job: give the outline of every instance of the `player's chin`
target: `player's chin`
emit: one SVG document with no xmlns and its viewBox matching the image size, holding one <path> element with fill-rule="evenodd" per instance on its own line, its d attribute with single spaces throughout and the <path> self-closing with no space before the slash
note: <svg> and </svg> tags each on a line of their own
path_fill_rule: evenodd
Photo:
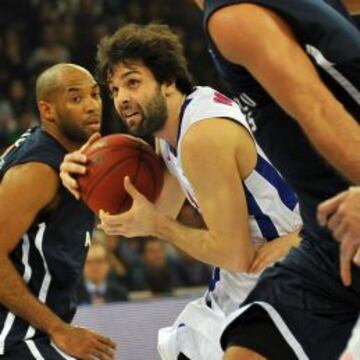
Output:
<svg viewBox="0 0 360 360">
<path fill-rule="evenodd" d="M 127 129 L 130 134 L 137 137 L 141 135 L 141 131 L 140 126 L 136 124 L 135 126 L 135 124 L 131 125 L 131 126 L 127 124 Z"/>
</svg>

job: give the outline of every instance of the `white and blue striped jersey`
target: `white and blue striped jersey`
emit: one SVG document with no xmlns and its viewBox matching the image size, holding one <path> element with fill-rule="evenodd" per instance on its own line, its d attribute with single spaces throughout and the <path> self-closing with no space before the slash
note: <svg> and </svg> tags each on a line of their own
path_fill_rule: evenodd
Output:
<svg viewBox="0 0 360 360">
<path fill-rule="evenodd" d="M 301 227 L 301 221 L 298 210 L 298 202 L 296 196 L 270 162 L 257 144 L 257 163 L 255 168 L 249 176 L 239 185 L 244 187 L 247 202 L 251 235 L 253 242 L 259 244 L 296 230 Z M 177 178 L 189 202 L 201 213 L 201 210 L 197 204 L 196 196 L 190 182 L 184 172 L 181 161 L 181 149 L 183 140 L 189 128 L 195 123 L 205 119 L 218 118 L 227 118 L 238 123 L 251 133 L 249 126 L 237 103 L 211 88 L 207 87 L 197 87 L 186 99 L 183 106 L 180 121 L 180 125 L 177 148 L 173 149 L 165 140 L 160 140 L 160 146 L 161 154 L 170 173 Z M 234 273 L 215 267 L 214 276 L 209 288 L 211 296 L 226 313 L 233 311 L 245 298 L 255 283 L 258 276 L 246 274 Z"/>
</svg>

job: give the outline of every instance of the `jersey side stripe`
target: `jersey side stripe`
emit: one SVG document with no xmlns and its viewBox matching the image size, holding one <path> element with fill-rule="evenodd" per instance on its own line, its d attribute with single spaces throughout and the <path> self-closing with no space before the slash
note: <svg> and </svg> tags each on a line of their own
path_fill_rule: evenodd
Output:
<svg viewBox="0 0 360 360">
<path fill-rule="evenodd" d="M 360 92 L 350 80 L 348 79 L 335 68 L 335 64 L 327 60 L 321 52 L 320 50 L 308 44 L 306 48 L 308 54 L 313 57 L 317 64 L 333 78 L 353 99 L 356 103 L 360 105 Z"/>
<path fill-rule="evenodd" d="M 45 360 L 43 356 L 42 356 L 34 342 L 32 340 L 29 340 L 25 341 L 25 343 L 28 347 L 31 353 L 34 357 L 37 360 Z"/>
<path fill-rule="evenodd" d="M 254 217 L 254 219 L 257 223 L 264 238 L 271 240 L 275 238 L 280 237 L 277 230 L 269 216 L 263 213 L 255 198 L 248 189 L 244 183 L 244 188 L 248 206 L 249 215 Z"/>
<path fill-rule="evenodd" d="M 220 269 L 219 267 L 215 267 L 213 271 L 213 272 L 212 278 L 209 285 L 209 290 L 210 292 L 214 291 L 215 288 L 217 283 L 220 279 Z"/>
<path fill-rule="evenodd" d="M 39 293 L 38 297 L 41 302 L 45 303 L 51 281 L 51 277 L 45 257 L 43 251 L 43 245 L 44 233 L 46 228 L 46 224 L 45 223 L 41 223 L 40 225 L 39 223 L 39 229 L 36 235 L 35 240 L 35 245 L 39 252 L 43 261 L 43 264 L 45 272 L 42 284 Z M 33 337 L 35 333 L 36 330 L 31 326 L 30 325 L 25 336 L 25 340 Z"/>
<path fill-rule="evenodd" d="M 75 358 L 69 355 L 68 355 L 62 351 L 52 342 L 51 341 L 51 346 L 58 352 L 60 356 L 67 360 L 76 360 Z"/>
<path fill-rule="evenodd" d="M 257 164 L 255 170 L 258 173 L 268 181 L 276 190 L 278 194 L 284 205 L 291 210 L 295 210 L 294 209 L 298 202 L 296 196 L 292 190 L 288 186 L 273 166 L 268 162 L 258 153 L 258 159 Z"/>
<path fill-rule="evenodd" d="M 29 259 L 30 245 L 29 238 L 27 234 L 23 235 L 22 252 L 22 262 L 24 267 L 24 271 L 23 278 L 26 283 L 28 283 L 31 277 L 32 272 L 31 268 L 29 264 Z M 16 317 L 13 313 L 9 312 L 8 313 L 5 320 L 3 329 L 0 335 L 0 355 L 4 354 L 5 341 L 14 323 Z"/>
</svg>

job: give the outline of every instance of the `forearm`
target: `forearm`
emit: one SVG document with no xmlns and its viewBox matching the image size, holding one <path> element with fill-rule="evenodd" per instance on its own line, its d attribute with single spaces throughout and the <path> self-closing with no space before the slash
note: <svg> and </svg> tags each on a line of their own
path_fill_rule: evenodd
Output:
<svg viewBox="0 0 360 360">
<path fill-rule="evenodd" d="M 250 242 L 243 245 L 239 251 L 235 251 L 233 246 L 229 249 L 221 246 L 222 242 L 214 237 L 208 230 L 198 229 L 185 226 L 170 218 L 159 214 L 155 221 L 153 236 L 166 240 L 199 261 L 224 268 L 230 271 L 242 272 L 246 272 L 250 265 L 254 256 L 255 251 L 253 246 Z"/>
<path fill-rule="evenodd" d="M 33 296 L 7 256 L 3 254 L 0 254 L 0 280 L 0 303 L 3 305 L 13 313 L 26 321 L 34 327 L 46 333 L 50 334 L 64 325 L 64 322 L 45 305 L 38 301 L 38 299 Z"/>
<path fill-rule="evenodd" d="M 356 184 L 360 184 L 360 157 L 359 153 L 360 145 L 360 131 L 359 124 L 345 110 L 341 104 L 336 102 L 331 106 L 319 106 L 312 110 L 308 108 L 308 114 L 299 114 L 299 124 L 309 139 L 315 147 L 324 157 L 324 158 L 349 180 Z"/>
</svg>

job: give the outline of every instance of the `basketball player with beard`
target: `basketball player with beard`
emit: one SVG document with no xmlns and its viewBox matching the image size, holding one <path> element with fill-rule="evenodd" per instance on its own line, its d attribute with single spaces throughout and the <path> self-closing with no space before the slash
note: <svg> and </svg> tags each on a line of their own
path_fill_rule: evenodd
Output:
<svg viewBox="0 0 360 360">
<path fill-rule="evenodd" d="M 101 227 L 109 234 L 131 237 L 151 235 L 169 242 L 196 259 L 214 266 L 214 275 L 205 296 L 187 305 L 173 326 L 159 331 L 159 350 L 162 358 L 167 360 L 186 359 L 221 359 L 223 354 L 219 342 L 221 330 L 230 314 L 237 313 L 240 305 L 256 283 L 259 271 L 285 256 L 291 247 L 299 243 L 297 231 L 301 225 L 296 198 L 254 140 L 244 116 L 235 102 L 210 87 L 193 87 L 180 40 L 167 26 L 155 25 L 141 26 L 132 24 L 123 27 L 99 44 L 98 63 L 100 77 L 108 86 L 117 112 L 132 134 L 137 136 L 153 134 L 159 139 L 159 150 L 168 170 L 167 179 L 171 176 L 181 190 L 165 186 L 159 202 L 153 205 L 132 186 L 129 179 L 125 179 L 125 187 L 134 200 L 131 210 L 123 214 L 111 215 L 100 212 Z M 64 184 L 78 197 L 77 183 L 70 174 L 86 170 L 86 157 L 77 152 L 67 155 L 61 167 Z M 176 215 L 185 196 L 203 217 L 208 229 L 196 229 L 185 226 L 172 219 L 168 214 Z"/>
</svg>

